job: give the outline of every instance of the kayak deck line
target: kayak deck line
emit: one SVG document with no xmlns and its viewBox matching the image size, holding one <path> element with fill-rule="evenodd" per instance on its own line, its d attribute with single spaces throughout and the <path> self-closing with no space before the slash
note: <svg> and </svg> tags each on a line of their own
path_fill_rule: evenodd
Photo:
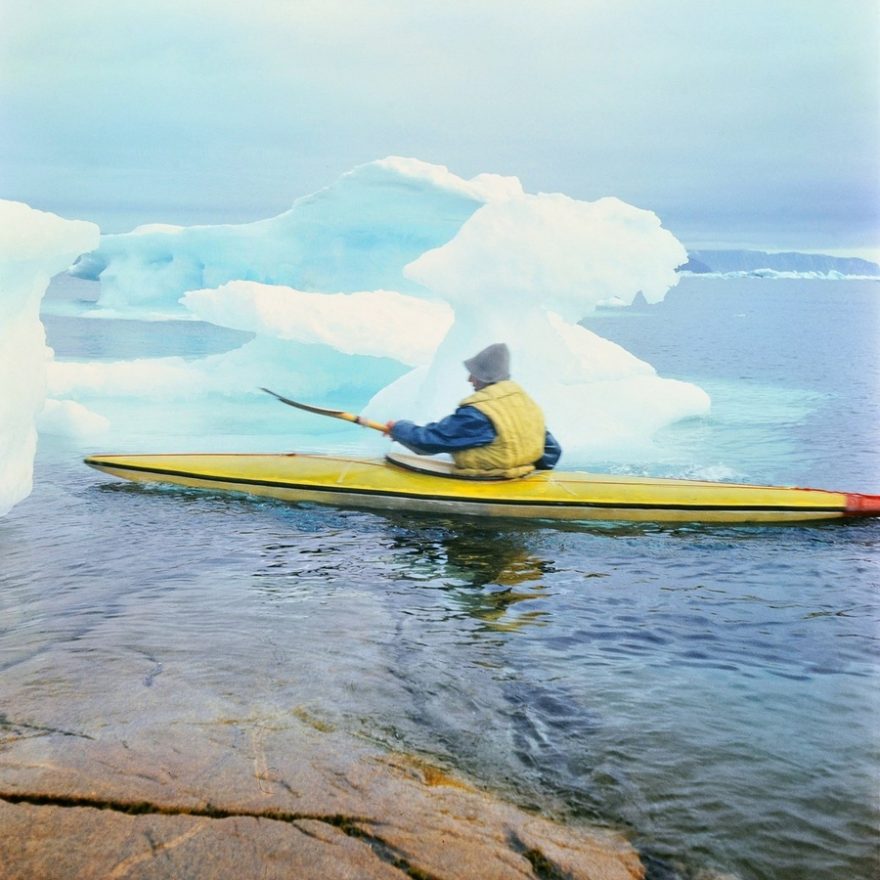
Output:
<svg viewBox="0 0 880 880">
<path fill-rule="evenodd" d="M 328 455 L 316 453 L 215 453 L 169 453 L 97 454 L 86 457 L 83 462 L 99 469 L 111 464 L 110 459 L 122 459 L 126 460 L 168 458 L 228 459 L 233 458 L 278 460 L 300 458 L 382 469 L 389 463 L 413 473 L 466 483 L 492 486 L 525 484 L 539 474 L 552 474 L 554 486 L 582 485 L 584 480 L 567 480 L 564 475 L 571 474 L 589 478 L 590 482 L 607 486 L 634 487 L 638 486 L 651 487 L 669 484 L 730 489 L 778 490 L 835 495 L 851 494 L 855 497 L 880 499 L 880 496 L 862 495 L 815 488 L 787 486 L 767 486 L 749 483 L 732 483 L 683 478 L 646 477 L 592 473 L 584 471 L 536 471 L 516 478 L 474 478 L 409 466 L 403 462 L 406 456 L 387 456 L 385 460 Z M 113 461 L 111 466 L 173 475 L 175 471 L 154 466 L 123 464 Z M 177 476 L 196 476 L 196 471 L 178 471 Z M 299 485 L 279 482 L 278 485 Z"/>
<path fill-rule="evenodd" d="M 880 496 L 795 487 L 773 487 L 658 478 L 621 477 L 580 472 L 538 472 L 515 480 L 476 481 L 451 479 L 442 474 L 393 467 L 397 462 L 310 454 L 185 453 L 176 455 L 99 455 L 86 457 L 85 463 L 107 474 L 140 482 L 163 482 L 195 488 L 243 492 L 291 501 L 483 516 L 507 516 L 574 520 L 583 519 L 761 522 L 848 518 L 880 515 Z"/>
<path fill-rule="evenodd" d="M 113 470 L 126 470 L 238 485 L 249 485 L 337 493 L 343 493 L 385 497 L 417 497 L 428 500 L 459 502 L 465 500 L 462 496 L 345 486 L 324 485 L 278 480 L 265 480 L 133 465 L 112 464 Z M 705 510 L 767 511 L 771 510 L 815 512 L 841 512 L 840 504 L 800 506 L 771 504 L 765 505 L 746 504 L 738 505 L 726 504 L 664 503 L 605 501 L 535 499 L 521 498 L 492 498 L 492 504 L 563 507 L 630 508 L 634 509 Z M 820 492 L 825 490 L 798 489 L 797 491 Z M 86 458 L 85 463 L 95 466 L 92 461 Z"/>
</svg>

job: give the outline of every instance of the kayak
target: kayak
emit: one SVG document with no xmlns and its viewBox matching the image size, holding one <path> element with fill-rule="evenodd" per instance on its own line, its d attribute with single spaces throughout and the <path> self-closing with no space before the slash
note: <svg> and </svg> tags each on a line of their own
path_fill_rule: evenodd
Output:
<svg viewBox="0 0 880 880">
<path fill-rule="evenodd" d="M 880 516 L 880 496 L 812 489 L 560 471 L 539 471 L 514 479 L 462 478 L 451 474 L 451 463 L 417 456 L 389 455 L 383 460 L 319 454 L 209 454 L 169 454 L 97 455 L 86 457 L 85 463 L 105 473 L 128 480 L 269 497 L 289 502 L 456 515 L 578 521 L 600 520 L 741 523 L 790 522 Z"/>
</svg>

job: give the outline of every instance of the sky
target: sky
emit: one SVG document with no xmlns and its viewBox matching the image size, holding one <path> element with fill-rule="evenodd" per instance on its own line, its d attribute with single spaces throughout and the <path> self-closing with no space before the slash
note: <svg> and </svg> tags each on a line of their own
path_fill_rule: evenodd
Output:
<svg viewBox="0 0 880 880">
<path fill-rule="evenodd" d="M 143 223 L 238 223 L 274 216 L 358 164 L 396 154 L 444 165 L 465 179 L 484 172 L 516 175 L 528 192 L 560 192 L 585 201 L 611 195 L 654 212 L 686 246 L 880 254 L 880 4 L 873 0 L 418 0 L 129 0 L 0 0 L 0 195 L 75 219 L 93 220 L 106 232 L 125 231 Z"/>
</svg>

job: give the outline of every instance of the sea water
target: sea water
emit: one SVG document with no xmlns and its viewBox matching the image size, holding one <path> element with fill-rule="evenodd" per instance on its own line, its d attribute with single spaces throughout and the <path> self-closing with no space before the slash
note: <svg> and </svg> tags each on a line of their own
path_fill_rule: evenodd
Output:
<svg viewBox="0 0 880 880">
<path fill-rule="evenodd" d="M 655 878 L 870 878 L 877 870 L 878 667 L 877 658 L 880 521 L 773 527 L 633 524 L 552 525 L 408 516 L 305 506 L 116 482 L 81 465 L 81 451 L 58 439 L 42 437 L 32 494 L 0 522 L 0 668 L 5 714 L 38 720 L 48 698 L 68 714 L 52 722 L 73 729 L 94 711 L 109 713 L 105 695 L 153 687 L 162 675 L 176 675 L 182 688 L 155 704 L 155 712 L 183 736 L 195 708 L 259 722 L 283 723 L 291 707 L 380 743 L 427 757 L 524 806 L 569 822 L 587 820 L 625 829 Z M 661 474 L 807 485 L 880 493 L 877 447 L 880 283 L 687 278 L 658 305 L 596 312 L 586 325 L 652 363 L 661 374 L 698 383 L 713 395 L 713 415 L 664 430 L 651 461 L 562 463 Z M 59 358 L 199 355 L 240 345 L 240 336 L 195 322 L 165 325 L 46 316 L 48 340 Z M 315 448 L 315 435 L 278 434 L 279 449 Z M 186 425 L 168 423 L 168 437 L 182 437 Z"/>
</svg>

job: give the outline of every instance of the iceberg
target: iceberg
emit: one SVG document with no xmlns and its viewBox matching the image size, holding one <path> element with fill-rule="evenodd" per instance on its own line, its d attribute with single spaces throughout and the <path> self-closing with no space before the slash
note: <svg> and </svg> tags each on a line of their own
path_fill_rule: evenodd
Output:
<svg viewBox="0 0 880 880">
<path fill-rule="evenodd" d="M 409 373 L 378 393 L 367 406 L 367 414 L 380 420 L 403 415 L 422 421 L 448 412 L 465 393 L 461 362 L 491 342 L 505 341 L 512 350 L 514 375 L 543 406 L 549 425 L 566 450 L 581 459 L 599 455 L 643 452 L 652 435 L 662 426 L 684 418 L 705 415 L 711 405 L 707 394 L 692 384 L 658 377 L 650 365 L 576 323 L 610 297 L 629 305 L 638 294 L 649 302 L 658 302 L 677 281 L 676 267 L 686 260 L 686 251 L 654 214 L 609 197 L 589 204 L 558 194 L 522 195 L 486 204 L 469 219 L 452 241 L 423 255 L 403 269 L 405 275 L 453 305 L 456 318 L 430 364 Z"/>
<path fill-rule="evenodd" d="M 64 269 L 81 253 L 95 247 L 99 239 L 99 227 L 88 222 L 65 220 L 53 214 L 36 210 L 20 202 L 0 200 L 0 365 L 3 387 L 0 396 L 0 515 L 5 515 L 17 503 L 29 495 L 33 484 L 33 465 L 37 441 L 36 423 L 46 400 L 47 362 L 53 354 L 45 342 L 45 332 L 39 316 L 40 303 L 52 276 Z M 48 418 L 75 426 L 83 415 L 77 408 L 59 400 Z"/>
<path fill-rule="evenodd" d="M 235 281 L 215 289 L 190 291 L 180 300 L 197 318 L 217 325 L 298 342 L 327 345 L 345 354 L 358 354 L 388 357 L 410 365 L 427 364 L 453 321 L 453 311 L 447 303 L 427 301 L 393 291 L 366 291 L 343 294 L 310 293 L 283 286 L 273 286 L 255 282 Z"/>
<path fill-rule="evenodd" d="M 100 307 L 133 315 L 137 308 L 152 315 L 162 311 L 178 316 L 184 310 L 178 300 L 187 291 L 218 287 L 230 281 L 253 281 L 288 286 L 305 291 L 340 292 L 386 289 L 409 293 L 413 286 L 401 273 L 402 268 L 422 253 L 451 239 L 469 216 L 486 202 L 522 192 L 517 179 L 484 173 L 467 182 L 442 167 L 398 156 L 355 167 L 326 188 L 297 200 L 287 213 L 251 224 L 185 227 L 151 224 L 128 233 L 103 236 L 98 249 L 83 255 L 71 271 L 77 277 L 101 280 Z"/>
<path fill-rule="evenodd" d="M 185 317 L 254 335 L 236 349 L 195 359 L 180 356 L 109 362 L 52 362 L 48 386 L 55 397 L 77 400 L 100 412 L 102 398 L 196 402 L 216 410 L 218 395 L 230 407 L 250 408 L 262 385 L 315 404 L 357 406 L 377 422 L 403 417 L 427 422 L 444 416 L 469 392 L 462 361 L 491 342 L 505 341 L 512 350 L 514 375 L 545 408 L 549 425 L 564 447 L 568 463 L 650 454 L 652 434 L 669 423 L 709 412 L 709 396 L 694 384 L 659 377 L 653 367 L 580 324 L 600 303 L 658 302 L 679 279 L 676 269 L 688 259 L 685 249 L 652 212 L 610 197 L 587 203 L 562 194 L 526 193 L 516 178 L 483 173 L 467 181 L 436 165 L 394 156 L 357 167 L 323 190 L 302 198 L 281 216 L 241 226 L 142 227 L 124 235 L 103 236 L 100 246 L 81 256 L 72 273 L 101 281 L 101 292 L 92 315 Z M 310 431 L 317 435 L 339 431 L 331 421 L 312 418 Z M 260 433 L 259 417 L 247 421 Z"/>
</svg>

